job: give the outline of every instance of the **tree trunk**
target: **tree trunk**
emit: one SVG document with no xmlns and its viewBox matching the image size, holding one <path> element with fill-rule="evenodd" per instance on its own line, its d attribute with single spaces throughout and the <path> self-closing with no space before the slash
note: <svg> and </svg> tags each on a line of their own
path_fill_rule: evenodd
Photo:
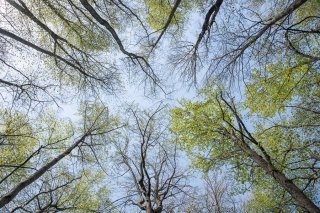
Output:
<svg viewBox="0 0 320 213">
<path fill-rule="evenodd" d="M 271 163 L 267 161 L 262 157 L 255 151 L 249 147 L 246 143 L 237 138 L 234 134 L 229 134 L 229 135 L 233 141 L 234 140 L 236 143 L 241 149 L 242 150 L 249 155 L 249 157 L 270 175 L 275 179 L 278 184 L 282 187 L 289 193 L 290 193 L 293 198 L 297 203 L 300 206 L 306 210 L 311 213 L 320 213 L 320 209 L 305 195 L 301 189 L 300 189 L 289 179 L 281 172 L 274 167 Z"/>
<path fill-rule="evenodd" d="M 41 168 L 35 173 L 25 180 L 21 182 L 14 188 L 9 192 L 2 197 L 1 196 L 0 203 L 0 208 L 4 207 L 7 204 L 11 201 L 25 188 L 31 184 L 39 178 L 62 159 L 66 156 L 70 154 L 72 150 L 76 148 L 80 143 L 84 141 L 84 139 L 90 134 L 88 133 L 84 135 L 71 146 L 66 150 L 55 158 L 49 162 Z"/>
<path fill-rule="evenodd" d="M 146 213 L 154 213 L 154 212 L 151 205 L 148 203 L 146 207 Z"/>
</svg>

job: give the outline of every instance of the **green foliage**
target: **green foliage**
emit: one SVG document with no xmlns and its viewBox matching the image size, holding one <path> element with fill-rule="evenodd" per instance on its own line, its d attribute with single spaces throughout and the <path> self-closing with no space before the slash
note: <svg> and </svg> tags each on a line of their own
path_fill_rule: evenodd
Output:
<svg viewBox="0 0 320 213">
<path fill-rule="evenodd" d="M 233 150 L 233 143 L 226 137 L 221 134 L 222 129 L 226 124 L 227 122 L 234 123 L 230 113 L 225 113 L 226 106 L 213 96 L 209 97 L 207 93 L 207 99 L 203 102 L 198 102 L 182 101 L 183 108 L 176 108 L 171 111 L 171 120 L 172 118 L 171 130 L 178 135 L 178 141 L 181 145 L 183 149 L 190 152 L 190 157 L 193 157 L 197 166 L 206 170 L 209 169 L 212 163 L 217 164 L 218 167 L 226 163 L 223 161 L 230 157 L 230 151 Z"/>
<path fill-rule="evenodd" d="M 148 9 L 148 13 L 147 18 L 146 18 L 151 28 L 156 31 L 161 31 L 164 27 L 168 19 L 175 2 L 171 1 L 157 0 L 145 0 L 145 3 Z M 199 8 L 205 3 L 202 1 L 192 1 L 189 0 L 185 1 L 181 1 L 181 2 L 171 21 L 170 26 L 172 27 L 177 26 L 181 24 L 183 24 L 185 17 L 193 10 L 197 8 Z"/>
<path fill-rule="evenodd" d="M 1 151 L 0 162 L 2 164 L 14 165 L 22 162 L 26 157 L 28 152 L 32 150 L 36 146 L 36 141 L 34 137 L 32 126 L 29 123 L 28 118 L 24 115 L 18 112 L 11 113 L 8 111 L 2 111 L 0 114 L 0 137 L 1 135 L 0 147 Z"/>
<path fill-rule="evenodd" d="M 32 126 L 29 122 L 28 117 L 21 113 L 17 112 L 11 112 L 6 110 L 0 111 L 0 166 L 1 170 L 0 175 L 0 180 L 3 180 L 9 173 L 11 171 L 18 165 L 22 164 L 25 160 L 35 148 L 37 145 L 37 141 L 34 135 L 34 130 Z M 18 171 L 8 184 L 8 185 L 12 185 L 20 181 L 21 179 L 26 177 L 29 173 L 22 171 Z M 4 190 L 2 183 L 0 189 Z M 29 163 L 24 166 L 30 166 L 30 163 Z"/>
<path fill-rule="evenodd" d="M 93 20 L 89 19 L 90 16 L 86 16 L 87 19 L 80 19 L 84 14 L 69 9 L 62 5 L 66 5 L 69 3 L 66 1 L 59 1 L 61 2 L 47 0 L 43 1 L 35 0 L 28 0 L 30 7 L 37 17 L 49 26 L 59 35 L 67 40 L 73 45 L 85 51 L 107 51 L 109 47 L 108 40 L 106 33 L 102 28 L 98 28 L 96 24 L 94 24 Z M 48 38 L 45 32 L 40 31 L 40 35 L 39 39 L 44 45 Z M 75 3 L 73 7 L 80 7 L 80 3 Z"/>
<path fill-rule="evenodd" d="M 107 107 L 100 103 L 94 102 L 84 102 L 82 103 L 81 103 L 78 111 L 82 118 L 80 123 L 79 123 L 81 131 L 92 131 L 97 135 L 102 135 L 106 133 L 114 128 L 116 128 L 119 123 L 119 119 L 115 116 L 110 115 L 109 110 Z"/>
<path fill-rule="evenodd" d="M 109 197 L 108 199 L 109 192 L 107 188 L 104 183 L 105 179 L 104 175 L 101 173 L 96 173 L 92 171 L 84 171 L 79 174 L 81 178 L 78 180 L 71 186 L 66 187 L 66 189 L 61 192 L 63 196 L 60 202 L 65 206 L 73 206 L 74 208 L 65 212 L 75 213 L 80 212 L 78 213 L 85 212 L 98 211 L 109 204 Z"/>
<path fill-rule="evenodd" d="M 169 1 L 157 0 L 146 0 L 145 2 L 147 6 L 149 11 L 148 13 L 147 20 L 150 26 L 153 30 L 157 31 L 162 29 L 166 23 L 170 14 L 172 7 Z M 176 25 L 182 21 L 182 14 L 178 12 L 176 12 L 174 17 L 171 23 L 172 25 Z"/>
<path fill-rule="evenodd" d="M 311 0 L 309 1 L 308 1 L 298 9 L 295 13 L 296 14 L 298 19 L 301 20 L 307 18 L 305 17 L 315 16 L 319 15 L 320 11 L 315 8 L 320 8 L 320 2 L 317 0 Z"/>
<path fill-rule="evenodd" d="M 253 191 L 251 200 L 249 200 L 246 206 L 246 212 L 251 213 L 262 212 L 260 213 L 283 212 L 291 212 L 283 205 L 278 205 L 280 204 L 275 201 L 279 200 L 279 195 L 281 194 L 274 194 L 274 191 L 262 189 L 263 190 L 255 190 Z"/>
<path fill-rule="evenodd" d="M 269 64 L 263 72 L 259 72 L 258 70 L 254 70 L 252 74 L 251 81 L 247 84 L 245 92 L 247 98 L 245 102 L 251 113 L 258 114 L 267 117 L 272 117 L 277 113 L 283 113 L 287 109 L 284 107 L 293 101 L 300 101 L 303 99 L 307 98 L 308 94 L 312 95 L 313 94 L 319 93 L 319 89 L 316 84 L 320 80 L 317 72 L 308 61 L 299 61 L 293 65 L 288 63 L 280 62 L 273 64 Z"/>
</svg>

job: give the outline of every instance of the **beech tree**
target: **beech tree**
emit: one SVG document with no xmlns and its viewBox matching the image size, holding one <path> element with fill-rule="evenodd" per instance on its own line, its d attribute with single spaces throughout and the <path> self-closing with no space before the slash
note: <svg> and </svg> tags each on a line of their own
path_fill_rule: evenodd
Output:
<svg viewBox="0 0 320 213">
<path fill-rule="evenodd" d="M 238 181 L 245 183 L 247 182 L 261 188 L 271 189 L 270 185 L 265 184 L 272 180 L 281 187 L 285 192 L 289 194 L 298 207 L 306 210 L 310 212 L 319 212 L 319 208 L 316 204 L 316 199 L 319 168 L 316 166 L 319 159 L 313 157 L 313 152 L 318 148 L 318 140 L 314 137 L 318 132 L 318 126 L 317 121 L 313 120 L 313 127 L 309 128 L 308 125 L 294 126 L 295 117 L 288 116 L 288 111 L 282 113 L 282 118 L 278 120 L 272 116 L 261 119 L 253 115 L 249 116 L 239 110 L 238 104 L 231 98 L 227 99 L 225 94 L 217 92 L 211 91 L 212 87 L 205 92 L 204 101 L 195 102 L 185 101 L 181 108 L 177 108 L 172 111 L 172 129 L 177 135 L 177 139 L 184 149 L 196 156 L 194 160 L 199 167 L 206 169 L 210 169 L 221 166 L 226 165 L 236 169 L 230 169 L 231 173 L 235 171 Z M 256 106 L 252 104 L 253 110 L 258 113 Z M 277 107 L 277 113 L 281 113 L 282 109 Z M 278 122 L 273 126 L 272 121 Z"/>
</svg>

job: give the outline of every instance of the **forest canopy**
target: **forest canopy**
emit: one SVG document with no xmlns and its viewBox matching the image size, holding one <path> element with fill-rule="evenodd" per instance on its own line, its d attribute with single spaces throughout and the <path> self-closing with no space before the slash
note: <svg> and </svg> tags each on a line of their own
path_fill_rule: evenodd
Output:
<svg viewBox="0 0 320 213">
<path fill-rule="evenodd" d="M 0 0 L 0 212 L 145 212 L 150 213 L 173 212 L 320 212 L 320 134 L 320 1 L 316 0 L 195 0 L 11 0 Z"/>
</svg>

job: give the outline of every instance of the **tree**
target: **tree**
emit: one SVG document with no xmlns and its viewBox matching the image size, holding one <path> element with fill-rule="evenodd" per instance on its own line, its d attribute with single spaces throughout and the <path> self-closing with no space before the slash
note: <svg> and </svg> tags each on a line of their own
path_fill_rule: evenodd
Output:
<svg viewBox="0 0 320 213">
<path fill-rule="evenodd" d="M 211 87 L 204 92 L 204 101 L 195 102 L 185 101 L 182 108 L 177 108 L 172 111 L 172 129 L 177 135 L 178 140 L 182 147 L 192 153 L 196 153 L 196 164 L 205 169 L 210 169 L 224 165 L 235 169 L 231 169 L 237 176 L 239 181 L 252 184 L 258 188 L 269 188 L 264 187 L 266 183 L 272 181 L 279 185 L 285 192 L 289 194 L 296 204 L 301 208 L 311 212 L 319 212 L 319 207 L 315 206 L 316 198 L 317 184 L 319 168 L 316 167 L 318 160 L 311 155 L 318 145 L 317 139 L 314 138 L 318 131 L 317 127 L 313 129 L 301 126 L 297 128 L 290 126 L 290 118 L 295 118 L 288 116 L 288 111 L 281 114 L 289 119 L 278 119 L 279 124 L 275 125 L 270 125 L 270 120 L 276 117 L 265 117 L 259 121 L 259 117 L 251 116 L 247 117 L 251 124 L 244 119 L 247 115 L 239 110 L 235 102 L 232 98 L 228 101 L 222 93 L 216 93 Z M 277 108 L 277 113 L 281 113 L 281 109 Z M 301 135 L 297 134 L 294 130 L 301 132 Z M 252 132 L 249 128 L 253 128 Z M 265 172 L 268 176 L 264 176 Z M 307 155 L 304 153 L 311 153 Z"/>
<path fill-rule="evenodd" d="M 60 168 L 49 172 L 42 176 L 42 180 L 37 182 L 37 184 L 33 184 L 33 187 L 26 190 L 23 197 L 22 196 L 15 199 L 14 205 L 7 205 L 4 209 L 11 212 L 66 212 L 90 212 L 103 211 L 107 206 L 109 209 L 108 196 L 109 194 L 107 189 L 103 185 L 104 176 L 100 174 L 87 171 L 79 172 L 79 176 L 75 176 L 75 174 L 70 173 L 66 173 L 66 171 L 62 171 L 68 169 L 65 167 Z"/>
<path fill-rule="evenodd" d="M 117 199 L 116 206 L 136 206 L 141 210 L 150 213 L 171 212 L 176 208 L 183 204 L 183 200 L 179 200 L 182 196 L 187 194 L 191 189 L 187 182 L 188 172 L 181 169 L 182 166 L 179 166 L 179 159 L 177 147 L 170 141 L 166 122 L 161 117 L 166 109 L 161 103 L 154 111 L 141 111 L 131 107 L 129 110 L 132 116 L 128 121 L 128 125 L 122 136 L 117 138 L 114 143 L 116 150 L 114 159 L 115 161 L 117 173 L 121 175 L 121 183 L 119 187 L 124 189 L 125 193 L 124 197 Z"/>
<path fill-rule="evenodd" d="M 84 164 L 83 168 L 85 169 L 89 158 L 89 153 L 81 157 L 81 154 L 88 149 L 96 156 L 96 152 L 93 151 L 100 141 L 106 140 L 107 134 L 117 128 L 117 120 L 109 115 L 106 108 L 100 105 L 94 104 L 90 105 L 86 104 L 81 108 L 83 119 L 82 124 L 75 129 L 69 124 L 62 121 L 49 114 L 42 117 L 33 125 L 27 122 L 26 116 L 19 113 L 14 117 L 5 117 L 2 129 L 1 157 L 4 157 L 1 166 L 7 169 L 1 171 L 1 187 L 3 190 L 0 201 L 0 208 L 5 207 L 9 209 L 26 209 L 31 208 L 43 211 L 52 207 L 63 208 L 57 204 L 63 205 L 72 204 L 72 199 L 85 199 L 85 196 L 90 197 L 90 190 L 86 189 L 89 194 L 83 193 L 81 196 L 76 193 L 70 198 L 66 197 L 61 190 L 67 188 L 71 185 L 76 189 L 78 187 L 88 187 L 86 182 L 93 182 L 89 179 L 90 174 L 86 172 L 85 178 L 81 171 L 75 172 L 71 172 L 71 166 L 78 161 L 70 161 L 71 165 L 60 167 L 56 166 L 64 159 L 67 158 L 78 149 L 81 158 Z M 37 193 L 31 192 L 31 198 L 25 198 L 23 195 L 31 185 L 40 190 Z M 67 208 L 79 210 L 85 206 L 85 201 L 80 204 L 75 204 L 71 205 Z M 75 131 L 83 132 L 79 137 L 75 136 Z M 9 203 L 18 200 L 13 207 Z M 50 199 L 47 204 L 43 204 L 46 199 Z M 80 185 L 75 180 L 82 181 Z M 40 202 L 37 208 L 36 201 Z M 18 116 L 25 119 L 17 119 Z M 91 193 L 97 193 L 94 189 Z M 97 189 L 103 185 L 98 185 Z M 51 173 L 52 179 L 48 173 Z M 73 192 L 69 191 L 71 196 Z M 60 195 L 56 193 L 60 191 Z M 51 196 L 45 199 L 46 196 Z"/>
</svg>

